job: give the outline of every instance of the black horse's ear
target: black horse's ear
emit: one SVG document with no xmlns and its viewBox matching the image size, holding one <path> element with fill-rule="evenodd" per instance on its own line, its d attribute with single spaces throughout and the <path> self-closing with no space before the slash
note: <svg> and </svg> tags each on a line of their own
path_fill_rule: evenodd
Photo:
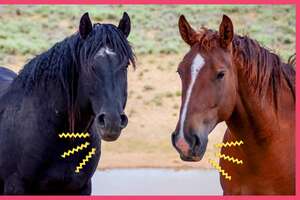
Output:
<svg viewBox="0 0 300 200">
<path fill-rule="evenodd" d="M 192 38 L 192 37 L 196 32 L 190 25 L 187 21 L 184 15 L 181 15 L 178 22 L 179 31 L 182 38 L 187 44 L 191 46 L 193 45 Z"/>
<path fill-rule="evenodd" d="M 80 20 L 79 31 L 81 38 L 85 39 L 92 30 L 92 23 L 89 17 L 89 15 L 87 11 L 86 13 L 84 13 Z"/>
<path fill-rule="evenodd" d="M 231 20 L 228 16 L 224 15 L 223 14 L 223 18 L 221 23 L 219 27 L 220 40 L 220 44 L 222 48 L 228 48 L 228 47 L 231 43 L 233 39 L 234 33 L 233 24 Z"/>
<path fill-rule="evenodd" d="M 131 29 L 131 23 L 130 18 L 126 12 L 125 13 L 124 11 L 123 16 L 119 23 L 118 28 L 118 29 L 122 31 L 123 34 L 127 37 L 128 37 Z"/>
</svg>

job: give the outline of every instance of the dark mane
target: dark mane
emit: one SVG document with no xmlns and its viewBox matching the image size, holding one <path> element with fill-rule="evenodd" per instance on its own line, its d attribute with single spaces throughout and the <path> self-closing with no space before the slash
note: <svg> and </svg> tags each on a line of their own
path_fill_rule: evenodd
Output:
<svg viewBox="0 0 300 200">
<path fill-rule="evenodd" d="M 239 36 L 235 36 L 233 42 L 234 57 L 240 62 L 242 63 L 246 70 L 245 71 L 246 75 L 250 78 L 248 80 L 254 88 L 257 93 L 258 94 L 263 97 L 271 90 L 273 94 L 274 99 L 276 102 L 278 90 L 279 90 L 283 80 L 287 80 L 286 81 L 295 100 L 295 71 L 292 65 L 288 63 L 283 63 L 280 57 L 274 53 L 263 47 L 256 41 L 246 36 L 243 37 Z"/>
<path fill-rule="evenodd" d="M 254 94 L 258 95 L 262 98 L 266 97 L 268 94 L 273 96 L 275 108 L 277 108 L 277 103 L 278 95 L 282 83 L 285 80 L 295 100 L 295 71 L 294 67 L 295 61 L 295 55 L 290 58 L 288 63 L 284 63 L 279 56 L 267 49 L 263 47 L 256 41 L 252 39 L 247 36 L 241 36 L 235 35 L 233 41 L 233 51 L 234 61 L 240 64 L 246 70 L 243 70 L 247 78 L 249 85 L 253 90 Z M 199 32 L 194 36 L 194 41 L 199 43 L 200 46 L 203 50 L 208 51 L 214 48 L 219 47 L 219 37 L 218 32 L 210 30 L 205 28 L 201 28 Z"/>
<path fill-rule="evenodd" d="M 78 71 L 79 64 L 85 61 L 83 57 L 87 58 L 95 55 L 100 48 L 104 46 L 108 46 L 118 53 L 121 57 L 128 58 L 135 68 L 135 57 L 131 47 L 124 35 L 120 32 L 116 26 L 109 24 L 95 24 L 93 30 L 87 39 L 83 42 L 80 38 L 79 34 L 77 33 L 57 43 L 51 48 L 45 52 L 37 56 L 28 62 L 20 72 L 18 78 L 13 82 L 21 82 L 26 92 L 31 92 L 35 85 L 46 86 L 49 81 L 59 81 L 65 85 L 64 83 L 69 81 L 70 77 L 70 74 L 73 70 Z M 80 52 L 81 48 L 85 48 L 84 53 Z"/>
</svg>

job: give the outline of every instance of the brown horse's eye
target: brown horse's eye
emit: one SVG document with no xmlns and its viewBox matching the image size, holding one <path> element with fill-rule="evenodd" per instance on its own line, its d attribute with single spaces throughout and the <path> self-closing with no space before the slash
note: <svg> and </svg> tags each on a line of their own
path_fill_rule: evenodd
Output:
<svg viewBox="0 0 300 200">
<path fill-rule="evenodd" d="M 223 78 L 225 74 L 225 72 L 223 71 L 219 72 L 217 75 L 217 79 L 219 80 L 223 79 Z"/>
<path fill-rule="evenodd" d="M 178 73 L 181 78 L 182 73 L 180 69 L 179 68 L 176 72 Z"/>
</svg>

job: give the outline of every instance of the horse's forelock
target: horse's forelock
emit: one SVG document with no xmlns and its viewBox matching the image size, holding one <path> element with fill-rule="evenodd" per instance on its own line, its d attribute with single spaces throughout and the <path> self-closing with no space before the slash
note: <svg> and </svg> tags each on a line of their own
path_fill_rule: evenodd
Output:
<svg viewBox="0 0 300 200">
<path fill-rule="evenodd" d="M 108 47 L 114 50 L 114 52 L 123 58 L 128 58 L 130 62 L 133 66 L 135 69 L 135 56 L 132 48 L 130 43 L 128 42 L 126 37 L 123 34 L 115 25 L 109 24 L 95 24 L 93 28 L 92 34 L 85 44 L 88 50 L 87 53 L 86 57 L 92 57 L 98 53 L 101 49 L 102 48 L 107 46 Z"/>
<path fill-rule="evenodd" d="M 204 27 L 201 27 L 192 37 L 192 43 L 197 44 L 198 44 L 201 50 L 204 51 L 208 52 L 214 49 L 214 48 L 218 48 L 220 47 L 219 38 L 218 32 L 208 29 Z"/>
</svg>

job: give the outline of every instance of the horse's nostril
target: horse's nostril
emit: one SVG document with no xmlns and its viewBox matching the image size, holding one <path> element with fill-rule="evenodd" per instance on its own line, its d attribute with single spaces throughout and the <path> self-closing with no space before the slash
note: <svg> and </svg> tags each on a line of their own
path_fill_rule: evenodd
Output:
<svg viewBox="0 0 300 200">
<path fill-rule="evenodd" d="M 195 151 L 198 147 L 199 149 L 201 144 L 199 137 L 196 135 L 192 135 L 194 136 L 194 141 L 193 148 Z"/>
<path fill-rule="evenodd" d="M 201 142 L 198 136 L 196 135 L 192 135 L 194 136 L 194 140 L 192 148 L 192 150 L 195 154 L 201 147 Z"/>
<path fill-rule="evenodd" d="M 176 147 L 176 143 L 175 145 L 176 141 L 176 132 L 175 131 L 171 134 L 171 138 L 172 144 L 175 148 Z"/>
<path fill-rule="evenodd" d="M 103 113 L 99 115 L 98 118 L 98 124 L 101 128 L 105 128 L 105 114 Z"/>
<path fill-rule="evenodd" d="M 125 114 L 121 114 L 120 118 L 121 116 L 121 128 L 125 128 L 126 127 L 128 123 L 128 119 L 126 115 Z"/>
</svg>

